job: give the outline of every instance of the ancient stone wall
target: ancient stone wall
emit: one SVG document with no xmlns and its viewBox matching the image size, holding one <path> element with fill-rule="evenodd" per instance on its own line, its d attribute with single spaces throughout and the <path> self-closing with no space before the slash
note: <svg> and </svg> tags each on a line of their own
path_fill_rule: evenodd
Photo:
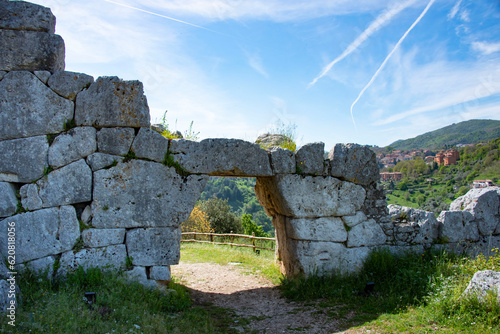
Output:
<svg viewBox="0 0 500 334">
<path fill-rule="evenodd" d="M 49 275 L 59 275 L 82 266 L 115 267 L 127 270 L 128 275 L 148 285 L 170 280 L 170 266 L 178 263 L 180 255 L 180 224 L 187 219 L 210 176 L 257 177 L 256 195 L 268 214 L 272 216 L 277 238 L 277 258 L 285 275 L 339 270 L 345 272 L 359 269 L 370 250 L 376 247 L 388 247 L 395 252 L 434 246 L 460 250 L 499 242 L 499 191 L 473 192 L 454 202 L 450 212 L 445 212 L 437 220 L 431 213 L 387 206 L 383 189 L 378 185 L 379 175 L 374 153 L 366 147 L 353 144 L 337 144 L 324 159 L 324 143 L 313 143 L 302 146 L 296 153 L 275 146 L 265 150 L 256 144 L 236 139 L 208 139 L 198 142 L 183 139 L 169 140 L 150 128 L 149 111 L 142 84 L 137 81 L 124 81 L 116 77 L 100 77 L 96 79 L 86 74 L 64 71 L 64 43 L 54 32 L 55 19 L 49 9 L 28 3 L 0 0 L 0 143 L 0 250 L 2 257 L 7 257 L 9 241 L 7 229 L 15 224 L 16 271 L 27 266 L 35 270 L 49 269 Z M 4 276 L 9 270 L 1 260 L 0 275 Z"/>
</svg>

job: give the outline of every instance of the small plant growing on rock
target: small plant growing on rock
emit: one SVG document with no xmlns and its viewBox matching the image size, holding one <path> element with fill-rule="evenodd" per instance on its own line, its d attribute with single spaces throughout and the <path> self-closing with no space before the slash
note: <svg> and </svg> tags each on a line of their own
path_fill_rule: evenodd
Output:
<svg viewBox="0 0 500 334">
<path fill-rule="evenodd" d="M 73 247 L 73 252 L 76 253 L 84 248 L 84 242 L 82 238 L 80 236 L 76 241 Z"/>
<path fill-rule="evenodd" d="M 184 169 L 177 161 L 175 161 L 173 157 L 170 153 L 171 152 L 167 152 L 165 155 L 163 162 L 163 164 L 169 167 L 174 167 L 179 175 L 185 176 L 189 175 L 189 172 Z"/>
<path fill-rule="evenodd" d="M 130 150 L 124 157 L 123 160 L 124 163 L 134 159 L 137 159 L 137 157 L 134 152 Z"/>
<path fill-rule="evenodd" d="M 133 257 L 129 256 L 127 256 L 125 262 L 125 269 L 128 270 L 132 270 L 133 268 Z"/>
</svg>

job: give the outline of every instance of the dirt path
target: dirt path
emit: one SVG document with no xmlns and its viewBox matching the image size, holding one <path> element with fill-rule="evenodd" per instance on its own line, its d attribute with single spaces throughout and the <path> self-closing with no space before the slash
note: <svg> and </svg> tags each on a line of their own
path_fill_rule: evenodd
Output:
<svg viewBox="0 0 500 334">
<path fill-rule="evenodd" d="M 265 278 L 245 273 L 236 262 L 225 266 L 211 263 L 182 263 L 172 267 L 172 275 L 178 279 L 192 290 L 192 296 L 196 304 L 212 303 L 213 305 L 234 310 L 236 314 L 249 320 L 250 324 L 243 324 L 235 323 L 233 327 L 241 332 L 272 333 L 337 333 L 341 325 L 341 320 L 327 314 L 335 310 L 331 308 L 317 307 L 315 303 L 305 303 L 289 302 L 283 298 L 275 286 Z"/>
</svg>

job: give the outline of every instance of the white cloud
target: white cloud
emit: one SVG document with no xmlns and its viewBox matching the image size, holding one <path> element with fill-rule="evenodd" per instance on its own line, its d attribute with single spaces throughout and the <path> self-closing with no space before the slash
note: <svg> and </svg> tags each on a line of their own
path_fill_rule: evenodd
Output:
<svg viewBox="0 0 500 334">
<path fill-rule="evenodd" d="M 462 10 L 460 13 L 460 19 L 465 22 L 470 22 L 470 14 L 468 10 Z"/>
<path fill-rule="evenodd" d="M 250 67 L 251 67 L 260 74 L 265 77 L 268 78 L 269 76 L 263 65 L 262 60 L 259 54 L 255 52 L 256 53 L 251 53 L 248 51 L 244 50 L 244 52 L 247 58 Z"/>
<path fill-rule="evenodd" d="M 404 87 L 399 91 L 394 91 L 379 97 L 376 103 L 388 110 L 398 109 L 402 111 L 374 121 L 374 125 L 379 126 L 386 125 L 400 121 L 407 121 L 420 115 L 427 114 L 434 116 L 446 108 L 453 108 L 459 113 L 464 112 L 473 113 L 475 109 L 483 106 L 482 99 L 500 95 L 500 61 L 493 63 L 487 61 L 470 64 L 454 62 L 438 61 L 418 66 L 414 60 L 406 58 L 399 69 L 403 71 L 406 78 Z M 385 80 L 391 80 L 389 75 Z"/>
<path fill-rule="evenodd" d="M 449 20 L 455 18 L 455 17 L 458 12 L 459 11 L 462 0 L 460 0 L 456 2 L 456 3 L 450 11 L 447 16 Z"/>
<path fill-rule="evenodd" d="M 500 42 L 494 43 L 490 43 L 482 41 L 478 41 L 476 42 L 472 42 L 471 45 L 474 50 L 483 54 L 483 55 L 487 55 L 498 52 L 500 51 Z"/>
<path fill-rule="evenodd" d="M 410 0 L 403 3 L 399 3 L 391 7 L 389 7 L 374 20 L 370 24 L 367 29 L 364 30 L 340 55 L 322 69 L 321 73 L 309 83 L 309 87 L 313 85 L 320 79 L 328 73 L 334 65 L 346 57 L 355 50 L 372 35 L 386 25 L 397 15 L 403 10 L 415 3 L 415 0 Z"/>
<path fill-rule="evenodd" d="M 145 0 L 136 1 L 128 0 L 117 0 L 132 6 L 143 6 L 152 11 L 159 11 L 163 14 L 170 16 L 195 17 L 216 21 L 230 19 L 238 20 L 247 19 L 267 19 L 275 21 L 287 21 L 300 20 L 326 16 L 331 15 L 341 15 L 353 13 L 377 11 L 386 7 L 386 3 L 381 1 L 373 0 L 352 1 L 346 0 L 324 1 L 326 0 L 311 0 L 307 1 L 299 0 L 216 0 L 209 1 L 203 0 L 179 0 L 167 1 Z"/>
</svg>

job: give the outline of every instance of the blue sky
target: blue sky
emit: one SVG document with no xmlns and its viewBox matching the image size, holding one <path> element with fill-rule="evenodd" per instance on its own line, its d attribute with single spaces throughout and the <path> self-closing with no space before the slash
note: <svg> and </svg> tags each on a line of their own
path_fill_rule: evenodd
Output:
<svg viewBox="0 0 500 334">
<path fill-rule="evenodd" d="M 500 1 L 496 0 L 412 0 L 390 1 L 368 0 L 312 0 L 306 1 L 284 0 L 135 0 L 38 0 L 34 2 L 51 8 L 57 19 L 56 32 L 66 40 L 66 70 L 87 73 L 95 76 L 115 75 L 128 80 L 143 81 L 153 121 L 159 120 L 166 109 L 170 129 L 186 130 L 191 122 L 202 138 L 216 137 L 239 138 L 252 141 L 279 121 L 285 124 L 295 124 L 299 144 L 322 141 L 328 151 L 338 142 L 385 146 L 398 139 L 405 139 L 454 123 L 470 119 L 500 119 Z"/>
</svg>

